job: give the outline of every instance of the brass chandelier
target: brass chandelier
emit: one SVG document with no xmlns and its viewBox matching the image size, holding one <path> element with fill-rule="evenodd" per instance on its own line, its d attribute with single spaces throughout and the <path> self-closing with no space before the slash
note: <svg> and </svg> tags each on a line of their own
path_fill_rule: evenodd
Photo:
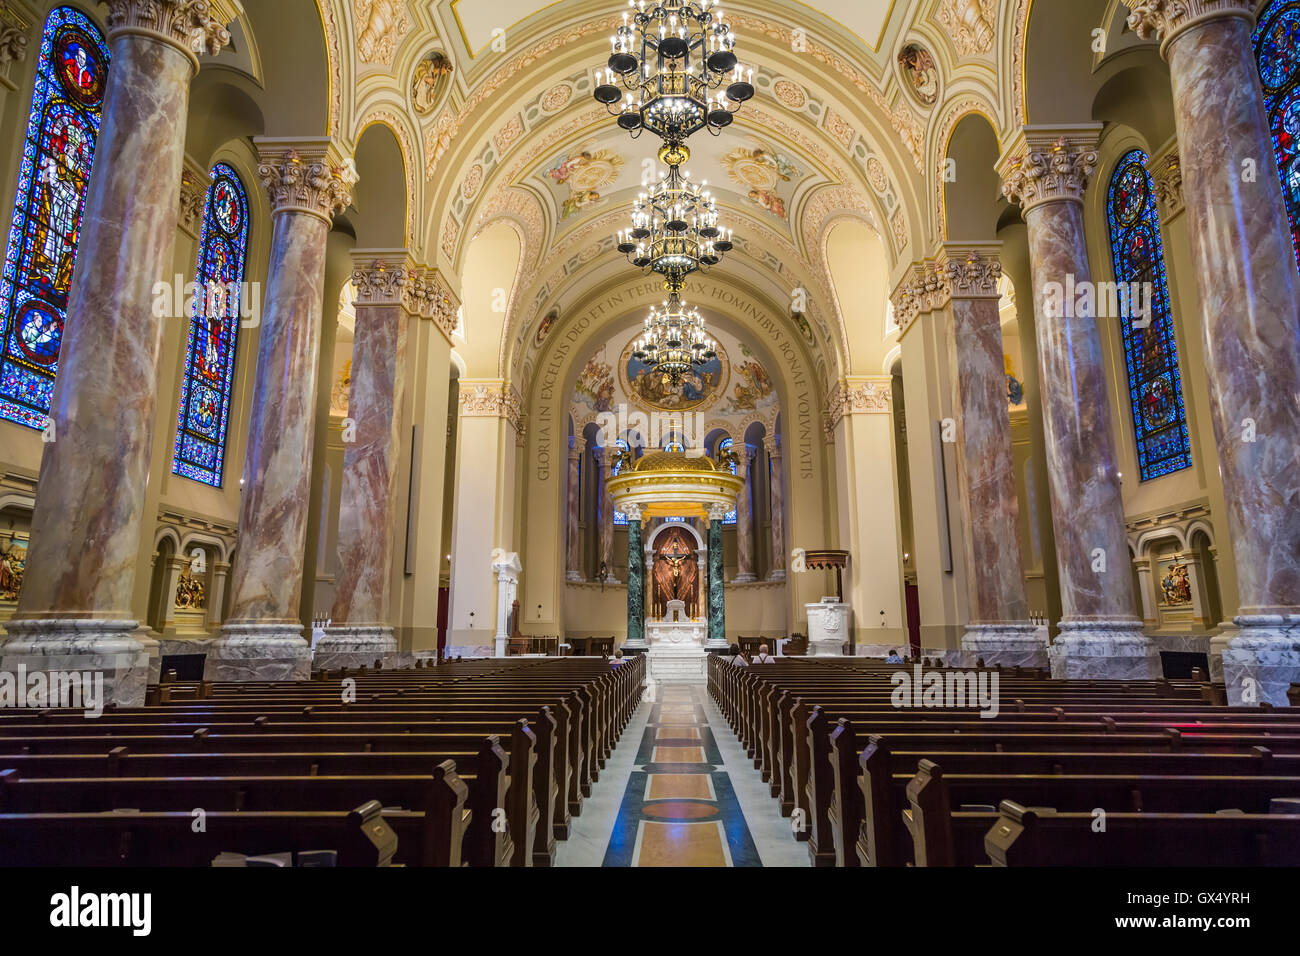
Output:
<svg viewBox="0 0 1300 956">
<path fill-rule="evenodd" d="M 687 374 L 696 368 L 701 368 L 716 357 L 716 344 L 707 333 L 702 316 L 697 308 L 688 308 L 673 291 L 661 307 L 653 307 L 646 319 L 642 335 L 634 343 L 632 357 L 650 366 L 666 385 L 675 388 L 681 385 Z"/>
<path fill-rule="evenodd" d="M 731 231 L 721 228 L 715 202 L 705 182 L 695 183 L 679 165 L 690 157 L 686 146 L 665 146 L 660 152 L 660 160 L 672 159 L 666 176 L 647 191 L 640 193 L 633 203 L 631 228 L 619 231 L 616 248 L 634 265 L 661 275 L 668 290 L 678 292 L 690 274 L 718 263 L 733 246 Z"/>
<path fill-rule="evenodd" d="M 715 135 L 731 124 L 742 103 L 753 97 L 752 72 L 738 65 L 734 32 L 723 19 L 716 0 L 665 0 L 648 4 L 643 0 L 628 0 L 632 11 L 623 13 L 623 22 L 611 37 L 611 54 L 603 74 L 598 73 L 594 96 L 635 139 L 645 129 L 661 137 L 667 144 L 680 145 L 702 128 Z"/>
</svg>

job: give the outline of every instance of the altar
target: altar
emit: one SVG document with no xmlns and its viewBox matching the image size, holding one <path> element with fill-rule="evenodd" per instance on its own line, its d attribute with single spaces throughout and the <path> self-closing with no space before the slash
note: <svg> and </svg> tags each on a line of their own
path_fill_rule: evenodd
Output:
<svg viewBox="0 0 1300 956">
<path fill-rule="evenodd" d="M 678 451 L 653 451 L 637 459 L 624 450 L 620 472 L 607 483 L 613 506 L 628 517 L 628 626 L 625 650 L 647 652 L 647 678 L 651 685 L 662 682 L 705 684 L 708 652 L 726 649 L 723 586 L 722 524 L 725 513 L 733 508 L 743 482 L 731 472 L 729 458 L 715 460 Z M 700 533 L 700 523 L 707 529 L 707 539 Z"/>
<path fill-rule="evenodd" d="M 685 618 L 685 603 L 680 600 L 669 601 L 665 617 L 660 620 L 651 620 L 646 623 L 646 638 L 649 649 L 647 657 L 648 678 L 655 682 L 693 683 L 704 684 L 706 679 L 707 655 L 705 648 L 708 629 L 707 620 Z"/>
</svg>

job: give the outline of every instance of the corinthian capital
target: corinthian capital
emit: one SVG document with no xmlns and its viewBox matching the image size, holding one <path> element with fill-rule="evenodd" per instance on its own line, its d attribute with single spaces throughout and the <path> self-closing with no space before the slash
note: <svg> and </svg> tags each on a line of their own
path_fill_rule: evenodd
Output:
<svg viewBox="0 0 1300 956">
<path fill-rule="evenodd" d="M 953 298 L 995 298 L 999 296 L 999 284 L 1002 273 L 999 257 L 1000 243 L 974 244 L 958 244 L 950 243 L 945 245 L 936 260 L 936 271 L 941 278 L 946 296 Z"/>
<path fill-rule="evenodd" d="M 403 253 L 388 256 L 355 252 L 354 257 L 355 268 L 352 279 L 356 292 L 355 304 L 359 306 L 404 306 L 410 309 L 413 280 L 410 261 Z"/>
<path fill-rule="evenodd" d="M 1098 159 L 1096 147 L 1100 125 L 1091 124 L 1065 129 L 1025 128 L 1013 141 L 998 164 L 998 170 L 1003 182 L 1003 194 L 1011 201 L 1021 205 L 1025 212 L 1042 203 L 1065 200 L 1081 203 L 1089 181 L 1097 169 Z"/>
<path fill-rule="evenodd" d="M 1159 38 L 1163 55 L 1172 40 L 1187 29 L 1210 20 L 1228 17 L 1238 17 L 1253 22 L 1256 4 L 1255 0 L 1123 0 L 1131 11 L 1127 19 L 1128 26 L 1142 39 Z"/>
<path fill-rule="evenodd" d="M 271 199 L 273 215 L 285 212 L 301 212 L 317 216 L 329 222 L 352 203 L 351 191 L 358 181 L 354 162 L 341 156 L 329 140 L 298 142 L 281 141 L 267 138 L 255 141 L 260 153 L 259 176 Z"/>
<path fill-rule="evenodd" d="M 190 55 L 197 71 L 198 65 L 197 57 L 202 54 L 217 55 L 232 40 L 229 31 L 213 14 L 212 4 L 207 0 L 105 0 L 109 8 L 107 22 L 109 39 L 127 33 L 152 37 L 175 46 Z"/>
<path fill-rule="evenodd" d="M 440 272 L 434 268 L 425 268 L 416 270 L 413 293 L 415 312 L 424 318 L 432 320 L 449 342 L 457 326 L 457 315 L 460 305 L 457 298 Z"/>
</svg>

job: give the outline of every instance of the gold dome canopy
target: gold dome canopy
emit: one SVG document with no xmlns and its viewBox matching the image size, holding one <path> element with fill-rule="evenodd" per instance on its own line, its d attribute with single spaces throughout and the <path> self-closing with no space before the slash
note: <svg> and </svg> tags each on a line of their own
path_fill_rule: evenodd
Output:
<svg viewBox="0 0 1300 956">
<path fill-rule="evenodd" d="M 693 471 L 716 472 L 717 468 L 713 460 L 704 455 L 688 456 L 683 452 L 675 451 L 655 451 L 643 455 L 635 464 L 633 470 L 638 473 L 657 472 L 682 472 Z"/>
</svg>

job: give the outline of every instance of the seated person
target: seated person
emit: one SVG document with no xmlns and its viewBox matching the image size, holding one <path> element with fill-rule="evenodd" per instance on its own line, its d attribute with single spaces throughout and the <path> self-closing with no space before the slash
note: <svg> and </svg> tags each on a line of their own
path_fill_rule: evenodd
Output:
<svg viewBox="0 0 1300 956">
<path fill-rule="evenodd" d="M 623 663 L 623 653 L 622 649 L 619 649 L 614 652 L 613 658 L 611 661 L 611 667 L 616 668 Z"/>
<path fill-rule="evenodd" d="M 734 666 L 747 667 L 749 663 L 742 654 L 740 648 L 736 643 L 728 646 L 728 653 L 731 659 L 729 663 Z"/>
<path fill-rule="evenodd" d="M 775 663 L 776 659 L 769 654 L 769 648 L 767 643 L 760 644 L 758 652 L 753 659 L 753 663 L 758 664 Z"/>
<path fill-rule="evenodd" d="M 885 663 L 898 664 L 904 663 L 903 659 L 899 654 L 897 648 L 891 648 L 891 649 L 885 659 Z"/>
</svg>

